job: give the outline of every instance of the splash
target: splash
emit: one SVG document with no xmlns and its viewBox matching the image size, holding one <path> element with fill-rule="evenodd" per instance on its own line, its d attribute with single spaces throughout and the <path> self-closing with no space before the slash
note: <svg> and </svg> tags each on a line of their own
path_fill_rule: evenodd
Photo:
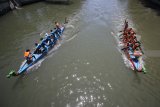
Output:
<svg viewBox="0 0 160 107">
<path fill-rule="evenodd" d="M 79 23 L 78 25 L 79 21 L 80 23 L 79 19 L 80 21 L 79 17 L 80 19 L 79 14 L 76 15 L 71 17 L 70 17 L 69 21 L 65 27 L 65 29 L 66 29 L 64 33 L 65 37 L 65 42 L 69 42 L 77 37 L 79 32 L 80 32 L 79 25 L 78 27 Z"/>
</svg>

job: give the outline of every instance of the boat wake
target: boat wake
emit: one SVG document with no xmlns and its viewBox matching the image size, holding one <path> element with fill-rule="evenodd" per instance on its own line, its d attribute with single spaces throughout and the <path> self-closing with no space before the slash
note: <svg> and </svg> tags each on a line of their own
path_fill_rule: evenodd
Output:
<svg viewBox="0 0 160 107">
<path fill-rule="evenodd" d="M 79 20 L 79 15 L 78 14 L 74 16 L 69 19 L 69 21 L 65 27 L 66 29 L 64 33 L 65 36 L 63 37 L 65 37 L 64 42 L 69 42 L 77 37 L 79 32 L 80 32 L 79 25 L 78 27 L 79 23 L 78 25 L 80 18 Z"/>
<path fill-rule="evenodd" d="M 79 35 L 75 34 L 74 36 L 67 40 L 66 41 L 68 42 L 72 40 Z"/>
<path fill-rule="evenodd" d="M 132 68 L 130 69 L 134 70 L 134 66 L 132 64 L 123 53 L 122 56 L 124 63 L 125 64 L 127 68 Z"/>
<path fill-rule="evenodd" d="M 69 42 L 74 39 L 78 36 L 79 29 L 76 29 L 75 27 L 72 27 L 72 29 L 71 28 L 67 29 L 67 31 L 63 34 L 67 36 L 64 36 L 65 37 L 65 39 L 64 38 L 65 42 Z M 73 25 L 72 25 L 73 26 Z"/>
</svg>

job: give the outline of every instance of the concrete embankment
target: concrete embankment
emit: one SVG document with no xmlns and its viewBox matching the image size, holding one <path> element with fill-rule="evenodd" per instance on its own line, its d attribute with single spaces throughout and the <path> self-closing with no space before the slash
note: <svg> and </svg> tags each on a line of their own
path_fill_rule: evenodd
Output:
<svg viewBox="0 0 160 107">
<path fill-rule="evenodd" d="M 3 15 L 13 9 L 17 8 L 17 7 L 29 4 L 41 1 L 52 2 L 68 2 L 71 0 L 1 0 L 0 3 L 0 16 Z"/>
</svg>

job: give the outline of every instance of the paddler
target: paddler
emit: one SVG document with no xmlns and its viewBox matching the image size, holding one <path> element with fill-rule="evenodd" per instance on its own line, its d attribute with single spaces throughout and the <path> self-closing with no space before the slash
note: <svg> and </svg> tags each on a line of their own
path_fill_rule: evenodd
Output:
<svg viewBox="0 0 160 107">
<path fill-rule="evenodd" d="M 62 27 L 56 20 L 55 25 L 55 26 L 58 30 L 59 29 Z"/>
<path fill-rule="evenodd" d="M 127 36 L 126 35 L 123 39 L 123 43 L 127 43 L 129 41 Z"/>
<path fill-rule="evenodd" d="M 47 39 L 45 41 L 47 46 L 52 45 L 53 44 L 51 40 L 51 34 L 50 36 L 47 32 L 45 35 L 45 39 Z"/>
<path fill-rule="evenodd" d="M 134 42 L 132 49 L 135 50 L 138 48 L 140 48 L 140 45 L 137 41 L 135 44 Z"/>
<path fill-rule="evenodd" d="M 136 34 L 132 28 L 128 28 L 127 30 L 126 28 L 126 32 L 129 34 L 127 35 L 135 35 Z"/>
<path fill-rule="evenodd" d="M 32 57 L 36 58 L 34 57 L 36 56 L 32 56 L 30 50 L 28 48 L 24 53 L 24 54 L 25 59 L 26 57 L 27 63 L 31 63 L 32 61 Z"/>
<path fill-rule="evenodd" d="M 135 34 L 133 33 L 131 33 L 129 37 L 129 39 L 133 40 L 137 40 Z"/>
<path fill-rule="evenodd" d="M 142 56 L 142 54 L 137 47 L 134 51 L 133 55 L 138 58 L 141 56 Z"/>
<path fill-rule="evenodd" d="M 61 33 L 61 27 L 62 27 L 57 21 L 55 22 L 56 30 L 54 33 L 55 34 L 57 38 L 59 38 Z"/>
<path fill-rule="evenodd" d="M 130 33 L 135 35 L 136 34 L 134 30 L 131 28 L 130 29 Z"/>
<path fill-rule="evenodd" d="M 123 31 L 122 37 L 120 39 L 128 38 L 128 35 L 126 31 L 124 33 Z"/>
<path fill-rule="evenodd" d="M 50 30 L 50 31 L 51 36 L 55 35 L 54 34 L 53 30 Z"/>
<path fill-rule="evenodd" d="M 28 63 L 32 61 L 32 58 L 31 53 L 29 49 L 27 49 L 24 53 L 24 58 L 26 58 L 27 62 Z"/>
<path fill-rule="evenodd" d="M 42 53 L 40 44 L 39 44 L 36 42 L 35 44 L 36 48 L 34 52 L 34 54 L 41 54 Z"/>
<path fill-rule="evenodd" d="M 53 39 L 54 45 L 57 44 L 58 40 L 57 34 L 54 34 L 56 33 L 52 31 L 54 30 L 50 30 L 51 38 Z"/>
</svg>

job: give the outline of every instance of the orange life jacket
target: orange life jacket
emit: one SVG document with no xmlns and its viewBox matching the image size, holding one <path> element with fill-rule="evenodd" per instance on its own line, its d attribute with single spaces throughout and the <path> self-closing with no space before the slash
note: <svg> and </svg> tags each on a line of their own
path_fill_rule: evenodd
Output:
<svg viewBox="0 0 160 107">
<path fill-rule="evenodd" d="M 25 52 L 24 55 L 24 57 L 29 57 L 30 52 Z"/>
</svg>

